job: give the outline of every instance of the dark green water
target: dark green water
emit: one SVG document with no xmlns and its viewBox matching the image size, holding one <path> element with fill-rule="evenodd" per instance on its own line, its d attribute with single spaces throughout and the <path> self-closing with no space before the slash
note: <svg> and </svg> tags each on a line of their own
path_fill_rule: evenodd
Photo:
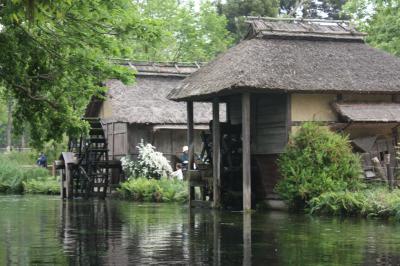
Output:
<svg viewBox="0 0 400 266">
<path fill-rule="evenodd" d="M 290 215 L 278 212 L 256 213 L 244 216 L 241 212 L 219 212 L 195 210 L 190 212 L 187 208 L 177 205 L 155 204 L 139 204 L 117 201 L 88 201 L 78 200 L 63 202 L 56 197 L 38 196 L 0 196 L 0 265 L 146 265 L 150 264 L 171 265 L 400 265 L 400 224 L 380 221 L 312 217 L 301 215 Z"/>
</svg>

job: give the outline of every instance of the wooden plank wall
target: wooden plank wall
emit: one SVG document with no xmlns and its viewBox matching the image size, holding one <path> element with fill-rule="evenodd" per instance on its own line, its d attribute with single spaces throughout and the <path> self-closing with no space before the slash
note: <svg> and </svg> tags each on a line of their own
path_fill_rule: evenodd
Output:
<svg viewBox="0 0 400 266">
<path fill-rule="evenodd" d="M 119 123 L 110 123 L 106 124 L 105 131 L 105 135 L 107 139 L 108 143 L 109 153 L 109 157 L 112 159 L 118 159 L 127 154 L 127 146 L 128 148 L 127 141 L 127 123 L 117 122 Z"/>
<path fill-rule="evenodd" d="M 253 107 L 253 112 L 252 117 L 253 121 L 252 132 L 253 139 L 252 144 L 252 154 L 275 154 L 282 153 L 287 143 L 287 96 L 282 94 L 260 94 L 252 97 Z"/>
<path fill-rule="evenodd" d="M 130 124 L 128 127 L 128 149 L 127 153 L 135 159 L 137 157 L 138 151 L 136 147 L 140 144 L 141 140 L 142 140 L 146 143 L 152 142 L 151 133 L 151 126 Z"/>
</svg>

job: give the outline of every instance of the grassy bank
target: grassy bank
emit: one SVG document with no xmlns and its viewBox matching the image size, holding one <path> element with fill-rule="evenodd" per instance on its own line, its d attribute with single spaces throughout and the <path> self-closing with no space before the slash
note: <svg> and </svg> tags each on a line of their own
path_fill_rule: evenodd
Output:
<svg viewBox="0 0 400 266">
<path fill-rule="evenodd" d="M 317 214 L 341 215 L 352 216 L 394 218 L 400 221 L 400 190 L 396 189 L 390 192 L 386 187 L 373 187 L 366 189 L 357 191 L 327 192 L 309 201 L 309 212 Z"/>
<path fill-rule="evenodd" d="M 159 179 L 161 180 L 142 178 L 132 178 L 122 183 L 120 188 L 118 190 L 118 194 L 119 198 L 129 200 L 139 201 L 154 202 L 183 202 L 187 201 L 188 195 L 187 186 L 187 182 L 176 180 L 170 180 L 165 178 Z"/>
<path fill-rule="evenodd" d="M 26 193 L 59 194 L 59 186 L 57 180 L 53 177 L 51 177 L 47 169 L 38 167 L 35 164 L 35 159 L 31 153 L 15 152 L 5 154 L 0 154 L 0 193 L 10 193 L 19 194 Z"/>
</svg>

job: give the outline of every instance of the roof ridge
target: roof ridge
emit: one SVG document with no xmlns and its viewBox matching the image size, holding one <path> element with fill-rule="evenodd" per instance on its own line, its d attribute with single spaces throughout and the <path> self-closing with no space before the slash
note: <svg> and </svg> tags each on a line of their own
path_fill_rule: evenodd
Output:
<svg viewBox="0 0 400 266">
<path fill-rule="evenodd" d="M 313 22 L 318 23 L 316 22 L 327 23 L 346 23 L 350 24 L 353 23 L 349 20 L 343 20 L 323 19 L 316 19 L 298 18 L 278 17 L 272 17 L 252 16 L 245 16 L 246 19 L 251 20 L 257 20 L 274 21 L 278 21 L 297 22 Z"/>
<path fill-rule="evenodd" d="M 245 21 L 249 24 L 249 31 L 245 39 L 257 37 L 261 37 L 278 38 L 282 37 L 289 38 L 305 38 L 318 39 L 322 40 L 326 39 L 330 40 L 363 41 L 363 37 L 367 34 L 357 31 L 351 21 L 342 20 L 318 19 L 290 18 L 255 17 L 253 16 L 248 16 Z"/>
<path fill-rule="evenodd" d="M 179 66 L 186 67 L 195 67 L 199 68 L 203 65 L 207 63 L 205 62 L 201 62 L 195 61 L 191 62 L 167 61 L 152 61 L 136 60 L 124 58 L 111 58 L 110 60 L 114 62 L 121 63 L 130 64 L 140 66 L 161 66 L 174 67 L 176 66 L 181 67 Z"/>
</svg>

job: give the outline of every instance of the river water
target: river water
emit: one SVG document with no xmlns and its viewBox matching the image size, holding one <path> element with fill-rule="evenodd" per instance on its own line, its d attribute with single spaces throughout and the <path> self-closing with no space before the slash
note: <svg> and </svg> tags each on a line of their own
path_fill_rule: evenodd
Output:
<svg viewBox="0 0 400 266">
<path fill-rule="evenodd" d="M 85 200 L 61 201 L 58 197 L 42 196 L 0 196 L 0 265 L 195 265 L 400 265 L 400 223 L 360 219 L 320 218 L 303 215 L 293 215 L 281 212 L 257 212 L 249 215 L 238 212 L 221 212 L 206 210 L 190 210 L 184 206 L 171 204 L 143 204 L 113 200 Z"/>
</svg>

